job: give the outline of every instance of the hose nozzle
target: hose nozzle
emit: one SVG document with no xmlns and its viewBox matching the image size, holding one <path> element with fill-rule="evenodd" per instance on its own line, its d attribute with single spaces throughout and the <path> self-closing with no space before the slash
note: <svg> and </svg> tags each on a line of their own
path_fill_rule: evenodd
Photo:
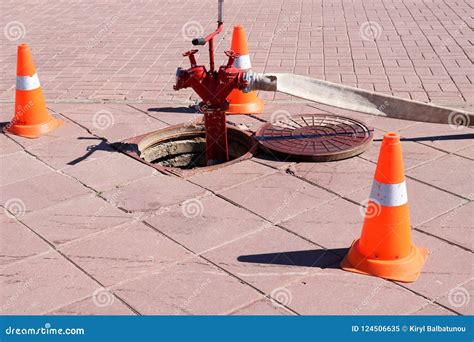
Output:
<svg viewBox="0 0 474 342">
<path fill-rule="evenodd" d="M 243 74 L 243 79 L 247 85 L 246 87 L 241 90 L 246 93 L 256 90 L 273 91 L 273 92 L 277 91 L 277 80 L 276 76 L 260 73 L 256 73 L 252 71 L 248 71 Z"/>
</svg>

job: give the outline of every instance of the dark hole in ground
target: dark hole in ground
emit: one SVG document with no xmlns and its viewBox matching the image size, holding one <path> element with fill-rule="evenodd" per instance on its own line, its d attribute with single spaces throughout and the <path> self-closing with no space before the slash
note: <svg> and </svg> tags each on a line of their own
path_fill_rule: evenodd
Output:
<svg viewBox="0 0 474 342">
<path fill-rule="evenodd" d="M 205 134 L 204 130 L 196 130 L 194 126 L 192 130 L 180 132 L 183 133 L 169 137 L 157 136 L 154 142 L 149 143 L 143 148 L 139 148 L 140 151 L 139 156 L 148 163 L 157 164 L 166 167 L 185 169 L 189 169 L 206 166 L 205 149 L 206 145 L 205 140 Z M 249 152 L 254 142 L 248 139 L 244 139 L 242 134 L 234 130 L 228 130 L 229 156 L 231 161 L 240 158 Z"/>
</svg>

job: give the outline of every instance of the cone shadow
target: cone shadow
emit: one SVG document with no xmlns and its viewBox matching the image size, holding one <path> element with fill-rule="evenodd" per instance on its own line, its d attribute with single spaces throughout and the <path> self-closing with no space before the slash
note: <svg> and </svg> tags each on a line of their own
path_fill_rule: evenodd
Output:
<svg viewBox="0 0 474 342">
<path fill-rule="evenodd" d="M 236 258 L 240 262 L 278 265 L 299 266 L 322 268 L 339 268 L 339 263 L 348 252 L 348 248 L 340 248 L 336 249 L 322 249 L 312 250 L 292 251 L 271 253 L 261 254 L 243 255 Z"/>
</svg>

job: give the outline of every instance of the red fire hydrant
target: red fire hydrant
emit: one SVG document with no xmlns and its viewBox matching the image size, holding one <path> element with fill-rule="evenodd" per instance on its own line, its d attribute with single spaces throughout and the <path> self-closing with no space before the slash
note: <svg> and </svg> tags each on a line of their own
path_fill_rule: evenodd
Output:
<svg viewBox="0 0 474 342">
<path fill-rule="evenodd" d="M 216 30 L 204 38 L 197 38 L 192 41 L 193 45 L 204 45 L 208 42 L 209 48 L 210 69 L 207 71 L 204 65 L 197 65 L 195 54 L 198 50 L 190 50 L 183 54 L 184 57 L 188 57 L 191 65 L 189 69 L 185 70 L 181 68 L 177 68 L 175 90 L 191 87 L 203 100 L 199 105 L 199 109 L 204 115 L 204 120 L 206 136 L 206 155 L 207 165 L 212 165 L 228 161 L 229 159 L 225 112 L 230 104 L 225 100 L 233 89 L 243 89 L 249 85 L 242 71 L 234 67 L 234 59 L 239 56 L 232 51 L 225 52 L 228 57 L 228 61 L 226 65 L 221 66 L 218 71 L 214 70 L 214 50 L 213 39 L 222 29 L 222 2 L 220 1 L 218 26 Z"/>
</svg>

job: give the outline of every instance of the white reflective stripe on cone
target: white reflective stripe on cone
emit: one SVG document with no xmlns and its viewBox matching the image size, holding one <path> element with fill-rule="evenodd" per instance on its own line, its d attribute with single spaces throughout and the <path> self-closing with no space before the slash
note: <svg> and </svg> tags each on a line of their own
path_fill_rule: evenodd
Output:
<svg viewBox="0 0 474 342">
<path fill-rule="evenodd" d="M 405 204 L 408 202 L 407 195 L 406 184 L 404 180 L 402 183 L 392 184 L 385 184 L 374 180 L 370 196 L 370 199 L 378 203 L 383 206 L 400 206 Z"/>
<path fill-rule="evenodd" d="M 246 55 L 242 55 L 235 59 L 234 61 L 234 65 L 236 68 L 243 69 L 249 69 L 251 68 L 251 64 L 249 55 L 248 54 Z"/>
<path fill-rule="evenodd" d="M 16 79 L 16 89 L 19 90 L 33 90 L 39 88 L 40 86 L 38 75 L 35 73 L 34 75 L 30 76 L 17 76 Z"/>
</svg>

